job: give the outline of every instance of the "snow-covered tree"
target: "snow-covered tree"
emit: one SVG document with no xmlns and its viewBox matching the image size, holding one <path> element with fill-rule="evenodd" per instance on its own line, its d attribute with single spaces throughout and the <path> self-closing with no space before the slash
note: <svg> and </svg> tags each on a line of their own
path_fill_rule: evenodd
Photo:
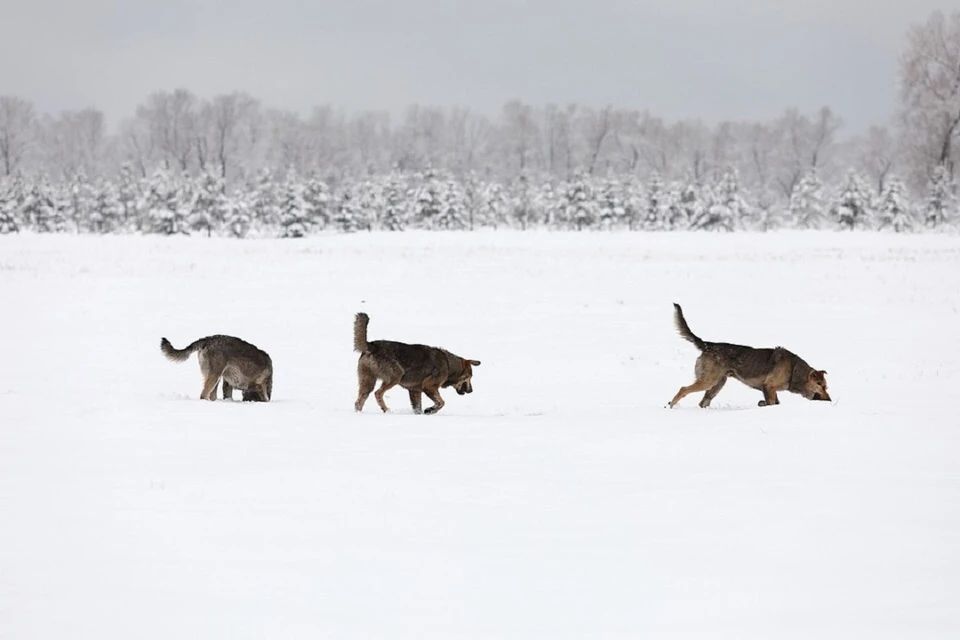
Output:
<svg viewBox="0 0 960 640">
<path fill-rule="evenodd" d="M 22 216 L 25 222 L 29 223 L 35 231 L 42 233 L 61 233 L 66 231 L 67 221 L 64 213 L 65 207 L 58 203 L 55 190 L 50 184 L 46 174 L 41 174 L 28 192 L 22 205 Z"/>
<path fill-rule="evenodd" d="M 797 227 L 804 229 L 816 229 L 822 226 L 826 212 L 826 207 L 823 196 L 823 186 L 816 171 L 814 170 L 804 175 L 799 181 L 791 194 L 789 205 L 789 213 L 792 224 Z"/>
<path fill-rule="evenodd" d="M 188 221 L 192 230 L 204 233 L 209 237 L 224 224 L 224 219 L 217 207 L 218 201 L 223 192 L 223 181 L 219 176 L 205 170 L 199 177 L 198 181 L 193 190 L 195 196 L 192 201 L 191 209 Z"/>
<path fill-rule="evenodd" d="M 357 202 L 348 184 L 341 189 L 338 199 L 336 197 L 335 211 L 330 224 L 336 229 L 342 232 L 354 232 L 360 229 L 360 217 L 358 211 Z"/>
<path fill-rule="evenodd" d="M 506 191 L 501 183 L 495 182 L 479 182 L 476 187 L 479 197 L 479 206 L 475 216 L 469 216 L 468 226 L 471 230 L 476 226 L 498 228 L 506 223 L 510 208 Z"/>
<path fill-rule="evenodd" d="M 598 208 L 594 198 L 593 191 L 584 173 L 578 172 L 566 187 L 565 195 L 564 217 L 567 223 L 577 230 L 594 227 L 598 221 Z"/>
<path fill-rule="evenodd" d="M 269 168 L 264 168 L 257 175 L 251 207 L 251 212 L 254 225 L 259 228 L 275 228 L 279 222 L 279 203 L 278 188 L 272 173 Z"/>
<path fill-rule="evenodd" d="M 118 200 L 120 207 L 121 228 L 127 229 L 134 228 L 141 231 L 138 204 L 142 198 L 140 184 L 132 168 L 128 163 L 124 163 L 120 168 L 118 180 Z"/>
<path fill-rule="evenodd" d="M 729 170 L 724 172 L 719 183 L 710 193 L 711 197 L 702 213 L 692 223 L 692 228 L 703 230 L 722 231 L 733 231 L 749 217 L 750 208 L 742 197 L 740 192 L 738 176 L 735 170 Z"/>
<path fill-rule="evenodd" d="M 618 182 L 612 179 L 608 179 L 601 182 L 598 206 L 598 226 L 602 229 L 615 229 L 624 225 L 627 217 L 627 211 L 621 186 Z"/>
<path fill-rule="evenodd" d="M 280 238 L 300 238 L 306 236 L 310 229 L 310 221 L 307 206 L 302 194 L 302 187 L 294 170 L 290 169 L 287 174 L 286 179 L 281 189 L 279 206 Z"/>
<path fill-rule="evenodd" d="M 188 203 L 190 199 L 183 197 L 181 185 L 171 177 L 162 166 L 152 175 L 145 188 L 141 210 L 146 219 L 143 225 L 143 229 L 155 234 L 170 235 L 190 235 L 187 220 L 190 211 Z"/>
<path fill-rule="evenodd" d="M 81 168 L 71 179 L 68 186 L 68 195 L 65 199 L 69 218 L 78 233 L 88 226 L 88 220 L 94 205 L 95 195 L 93 186 Z"/>
<path fill-rule="evenodd" d="M 884 229 L 888 228 L 898 232 L 910 231 L 914 226 L 914 219 L 905 196 L 905 187 L 899 179 L 891 176 L 885 181 L 884 190 L 881 195 L 878 209 L 879 223 L 879 228 Z"/>
<path fill-rule="evenodd" d="M 89 216 L 87 226 L 91 232 L 103 234 L 113 233 L 122 227 L 122 206 L 120 202 L 118 190 L 111 181 L 100 179 L 94 188 L 94 201 Z"/>
<path fill-rule="evenodd" d="M 434 228 L 434 221 L 440 214 L 443 208 L 441 193 L 441 185 L 435 172 L 429 169 L 419 176 L 413 202 L 412 220 L 419 228 Z"/>
<path fill-rule="evenodd" d="M 659 172 L 653 172 L 648 181 L 646 192 L 646 200 L 643 215 L 643 228 L 647 230 L 664 230 L 669 228 L 665 206 L 665 189 L 663 180 Z"/>
<path fill-rule="evenodd" d="M 241 192 L 233 195 L 222 193 L 218 196 L 216 207 L 220 218 L 224 221 L 224 227 L 227 234 L 235 238 L 242 238 L 246 236 L 251 226 L 250 206 L 243 197 L 244 193 Z"/>
<path fill-rule="evenodd" d="M 324 229 L 330 224 L 332 199 L 329 186 L 313 171 L 307 178 L 302 195 L 306 208 L 306 215 L 311 228 Z"/>
<path fill-rule="evenodd" d="M 383 193 L 378 182 L 369 178 L 353 188 L 356 195 L 357 228 L 370 231 L 379 224 L 379 218 L 383 209 Z"/>
<path fill-rule="evenodd" d="M 380 228 L 390 231 L 401 231 L 405 228 L 407 216 L 407 187 L 399 174 L 393 173 L 387 177 L 383 190 L 383 211 L 379 221 Z"/>
<path fill-rule="evenodd" d="M 525 174 L 521 174 L 517 180 L 511 191 L 510 200 L 511 218 L 520 229 L 524 230 L 537 219 L 537 214 L 535 207 L 536 194 L 530 184 L 529 180 Z"/>
<path fill-rule="evenodd" d="M 12 177 L 0 179 L 0 234 L 4 234 L 20 231 L 20 215 L 26 196 L 26 188 L 22 173 L 18 170 Z"/>
<path fill-rule="evenodd" d="M 440 200 L 441 205 L 439 213 L 433 218 L 432 228 L 446 230 L 463 230 L 468 228 L 465 200 L 465 195 L 459 182 L 449 178 L 441 185 Z"/>
<path fill-rule="evenodd" d="M 842 229 L 863 229 L 871 227 L 873 215 L 870 194 L 863 177 L 857 171 L 849 171 L 831 211 L 834 219 Z"/>
<path fill-rule="evenodd" d="M 956 200 L 953 196 L 953 187 L 948 168 L 941 163 L 935 168 L 928 184 L 923 210 L 925 227 L 936 228 L 943 226 L 949 219 L 956 205 Z"/>
</svg>

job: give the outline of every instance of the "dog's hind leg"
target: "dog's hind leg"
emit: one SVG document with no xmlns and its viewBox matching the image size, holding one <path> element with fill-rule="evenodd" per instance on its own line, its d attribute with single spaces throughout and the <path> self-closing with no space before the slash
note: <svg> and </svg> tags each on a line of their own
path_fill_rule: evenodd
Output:
<svg viewBox="0 0 960 640">
<path fill-rule="evenodd" d="M 355 405 L 355 410 L 360 413 L 368 397 L 375 387 L 376 383 L 376 376 L 365 367 L 358 365 L 358 396 Z"/>
<path fill-rule="evenodd" d="M 206 399 L 212 401 L 216 401 L 217 391 L 217 386 L 220 380 L 220 375 L 216 373 L 211 372 L 206 375 L 204 385 L 201 396 L 201 399 Z"/>
<path fill-rule="evenodd" d="M 433 406 L 427 408 L 424 413 L 428 414 L 428 415 L 437 413 L 445 404 L 439 392 L 438 386 L 432 383 L 424 385 L 424 391 L 429 398 L 434 402 Z"/>
<path fill-rule="evenodd" d="M 707 391 L 699 404 L 700 408 L 707 408 L 716 396 L 724 386 L 728 377 L 724 377 Z"/>
<path fill-rule="evenodd" d="M 388 408 L 385 403 L 384 394 L 391 388 L 399 384 L 403 376 L 404 370 L 396 361 L 378 363 L 377 375 L 382 381 L 380 386 L 374 394 L 379 406 L 384 413 L 388 412 Z"/>
<path fill-rule="evenodd" d="M 409 394 L 412 408 L 415 414 L 421 414 L 423 410 L 422 409 L 422 396 L 423 394 L 421 390 L 410 389 Z"/>
<path fill-rule="evenodd" d="M 232 400 L 233 389 L 226 379 L 223 379 L 222 384 L 222 390 L 223 398 Z"/>
</svg>

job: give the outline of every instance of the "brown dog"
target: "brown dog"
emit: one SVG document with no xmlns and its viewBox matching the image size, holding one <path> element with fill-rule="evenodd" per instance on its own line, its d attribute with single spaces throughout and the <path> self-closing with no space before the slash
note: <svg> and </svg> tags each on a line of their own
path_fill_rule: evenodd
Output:
<svg viewBox="0 0 960 640">
<path fill-rule="evenodd" d="M 216 400 L 217 394 L 217 382 L 223 378 L 223 399 L 232 399 L 232 389 L 242 390 L 244 401 L 269 402 L 272 396 L 273 376 L 272 362 L 269 355 L 255 346 L 236 337 L 224 335 L 212 335 L 195 341 L 183 349 L 175 349 L 166 338 L 161 338 L 161 350 L 168 359 L 175 362 L 185 362 L 194 351 L 198 352 L 198 359 L 204 379 L 201 399 Z"/>
<path fill-rule="evenodd" d="M 388 411 L 384 398 L 385 392 L 398 384 L 408 390 L 412 408 L 416 414 L 432 414 L 437 412 L 445 405 L 438 389 L 453 386 L 460 395 L 472 393 L 472 367 L 481 365 L 479 361 L 461 358 L 444 349 L 422 345 L 383 340 L 367 341 L 369 315 L 357 312 L 354 324 L 354 350 L 361 354 L 358 361 L 358 381 L 359 391 L 355 406 L 355 411 L 362 411 L 365 401 L 376 385 L 377 380 L 383 381 L 375 393 L 376 401 L 384 413 Z M 421 403 L 424 392 L 435 404 L 423 411 Z"/>
<path fill-rule="evenodd" d="M 734 344 L 706 342 L 692 333 L 678 304 L 674 303 L 676 328 L 682 337 L 692 343 L 702 352 L 695 364 L 696 381 L 691 385 L 682 387 L 668 405 L 671 409 L 686 395 L 700 391 L 707 391 L 698 406 L 706 408 L 723 387 L 728 377 L 732 377 L 752 388 L 763 391 L 764 397 L 758 404 L 764 406 L 779 404 L 777 392 L 784 390 L 801 395 L 810 400 L 830 401 L 825 378 L 826 371 L 814 370 L 803 359 L 782 347 L 770 348 L 756 348 Z"/>
</svg>

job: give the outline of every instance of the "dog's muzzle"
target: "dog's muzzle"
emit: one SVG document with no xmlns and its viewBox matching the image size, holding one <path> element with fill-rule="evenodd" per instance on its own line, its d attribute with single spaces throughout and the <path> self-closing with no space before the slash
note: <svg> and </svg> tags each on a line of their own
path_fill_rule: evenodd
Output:
<svg viewBox="0 0 960 640">
<path fill-rule="evenodd" d="M 472 386 L 469 381 L 461 384 L 456 387 L 456 390 L 459 395 L 464 395 L 472 392 Z"/>
<path fill-rule="evenodd" d="M 831 401 L 831 399 L 829 395 L 823 394 L 821 394 L 817 392 L 813 394 L 812 400 L 817 401 Z"/>
</svg>

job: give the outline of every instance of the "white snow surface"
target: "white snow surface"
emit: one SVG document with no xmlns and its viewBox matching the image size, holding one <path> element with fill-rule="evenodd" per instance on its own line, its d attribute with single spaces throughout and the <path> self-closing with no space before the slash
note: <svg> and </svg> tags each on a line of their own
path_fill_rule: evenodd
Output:
<svg viewBox="0 0 960 640">
<path fill-rule="evenodd" d="M 753 234 L 491 233 L 366 233 L 287 240 L 19 235 L 0 237 L 0 329 L 0 639 L 484 638 L 958 638 L 960 630 L 960 237 L 823 232 Z M 697 351 L 672 326 L 673 301 L 681 303 L 693 331 L 706 340 L 787 347 L 827 374 L 832 404 L 783 393 L 780 406 L 757 408 L 760 394 L 732 380 L 706 411 L 690 396 L 672 411 L 664 407 L 680 386 L 691 383 Z M 362 309 L 371 315 L 370 337 L 435 344 L 480 361 L 469 396 L 443 391 L 447 406 L 436 416 L 414 416 L 402 388 L 387 393 L 391 414 L 381 414 L 372 397 L 357 415 L 353 315 Z M 214 332 L 241 336 L 271 353 L 276 371 L 273 403 L 201 402 L 197 357 L 176 365 L 160 355 L 161 336 L 179 347 Z"/>
</svg>

